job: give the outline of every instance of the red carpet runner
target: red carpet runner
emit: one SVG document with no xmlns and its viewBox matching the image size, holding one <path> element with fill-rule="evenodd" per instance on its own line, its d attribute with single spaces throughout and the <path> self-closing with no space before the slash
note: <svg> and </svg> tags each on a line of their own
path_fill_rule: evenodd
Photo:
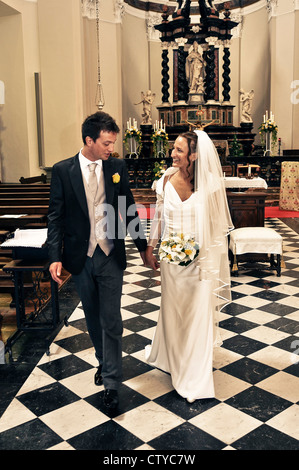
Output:
<svg viewBox="0 0 299 470">
<path fill-rule="evenodd" d="M 299 217 L 299 211 L 294 211 L 280 210 L 278 206 L 266 206 L 265 209 L 265 218 L 295 218 Z M 139 215 L 141 219 L 152 219 L 155 211 L 154 205 L 153 207 L 139 207 L 138 210 Z M 138 203 L 137 206 L 138 208 Z"/>
<path fill-rule="evenodd" d="M 278 206 L 266 206 L 265 209 L 265 218 L 271 218 L 269 217 L 278 218 L 290 218 L 299 217 L 299 211 L 292 211 L 284 210 L 280 210 Z"/>
</svg>

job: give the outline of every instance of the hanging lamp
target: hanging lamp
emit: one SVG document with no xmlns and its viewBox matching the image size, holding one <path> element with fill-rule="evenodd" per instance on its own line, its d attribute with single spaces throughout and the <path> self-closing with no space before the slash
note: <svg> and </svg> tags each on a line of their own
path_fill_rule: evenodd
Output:
<svg viewBox="0 0 299 470">
<path fill-rule="evenodd" d="M 96 99 L 95 97 L 96 104 L 100 112 L 102 110 L 105 104 L 103 89 L 101 81 L 100 59 L 100 41 L 99 20 L 99 0 L 95 0 L 96 8 L 96 21 L 97 37 L 97 41 L 98 63 L 98 80 L 97 84 Z"/>
</svg>

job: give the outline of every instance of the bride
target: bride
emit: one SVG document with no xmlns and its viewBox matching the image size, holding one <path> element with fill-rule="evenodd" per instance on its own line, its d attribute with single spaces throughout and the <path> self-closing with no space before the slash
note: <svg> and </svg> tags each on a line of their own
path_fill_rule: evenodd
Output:
<svg viewBox="0 0 299 470">
<path fill-rule="evenodd" d="M 219 309 L 230 301 L 230 282 L 227 239 L 228 232 L 233 228 L 228 207 L 219 157 L 213 143 L 203 130 L 182 134 L 176 139 L 172 153 L 173 164 L 158 182 L 156 188 L 157 198 L 155 215 L 152 222 L 150 236 L 146 253 L 146 264 L 155 269 L 161 268 L 161 303 L 158 321 L 152 344 L 146 347 L 145 356 L 148 363 L 170 374 L 173 386 L 177 392 L 191 403 L 195 400 L 215 397 L 213 377 L 213 347 L 221 344 L 217 326 Z M 168 258 L 158 261 L 152 252 L 160 239 L 166 243 L 173 233 L 194 239 L 199 247 L 199 255 L 187 266 L 174 263 Z"/>
</svg>

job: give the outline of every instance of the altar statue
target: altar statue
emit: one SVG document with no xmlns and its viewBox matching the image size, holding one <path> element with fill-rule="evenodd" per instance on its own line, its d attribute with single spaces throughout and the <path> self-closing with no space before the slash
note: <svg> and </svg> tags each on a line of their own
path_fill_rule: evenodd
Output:
<svg viewBox="0 0 299 470">
<path fill-rule="evenodd" d="M 189 53 L 186 59 L 186 77 L 188 82 L 189 88 L 189 93 L 195 94 L 199 94 L 204 92 L 203 70 L 204 66 L 204 61 L 199 51 L 198 43 L 195 41 L 189 51 Z"/>
<path fill-rule="evenodd" d="M 142 113 L 143 120 L 141 124 L 151 124 L 152 122 L 151 111 L 151 107 L 154 101 L 155 97 L 155 93 L 152 93 L 149 89 L 146 93 L 142 92 L 141 93 L 141 98 L 142 98 L 140 102 L 135 104 L 136 105 L 141 104 L 142 102 L 143 106 L 143 115 Z"/>
<path fill-rule="evenodd" d="M 250 123 L 252 122 L 251 112 L 252 110 L 252 102 L 254 95 L 254 91 L 252 90 L 249 92 L 245 92 L 242 88 L 239 93 L 240 93 L 241 113 L 241 122 Z"/>
<path fill-rule="evenodd" d="M 191 0 L 178 0 L 177 2 L 178 4 L 172 16 L 174 18 L 172 19 L 183 18 L 188 19 L 190 15 L 190 6 Z"/>
<path fill-rule="evenodd" d="M 198 2 L 199 4 L 199 8 L 200 16 L 204 18 L 210 15 L 213 9 L 213 12 L 218 13 L 214 2 L 213 0 L 200 0 Z"/>
</svg>

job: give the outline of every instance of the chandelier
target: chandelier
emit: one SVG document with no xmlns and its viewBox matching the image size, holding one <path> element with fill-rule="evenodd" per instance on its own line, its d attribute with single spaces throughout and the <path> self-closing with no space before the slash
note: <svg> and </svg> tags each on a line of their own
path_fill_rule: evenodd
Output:
<svg viewBox="0 0 299 470">
<path fill-rule="evenodd" d="M 105 104 L 105 102 L 102 83 L 101 82 L 100 58 L 100 33 L 99 22 L 100 24 L 99 17 L 99 0 L 95 0 L 96 12 L 96 19 L 97 41 L 97 56 L 98 54 L 97 61 L 98 61 L 97 66 L 98 77 L 96 95 L 95 101 L 97 106 L 100 112 L 102 110 Z"/>
</svg>

